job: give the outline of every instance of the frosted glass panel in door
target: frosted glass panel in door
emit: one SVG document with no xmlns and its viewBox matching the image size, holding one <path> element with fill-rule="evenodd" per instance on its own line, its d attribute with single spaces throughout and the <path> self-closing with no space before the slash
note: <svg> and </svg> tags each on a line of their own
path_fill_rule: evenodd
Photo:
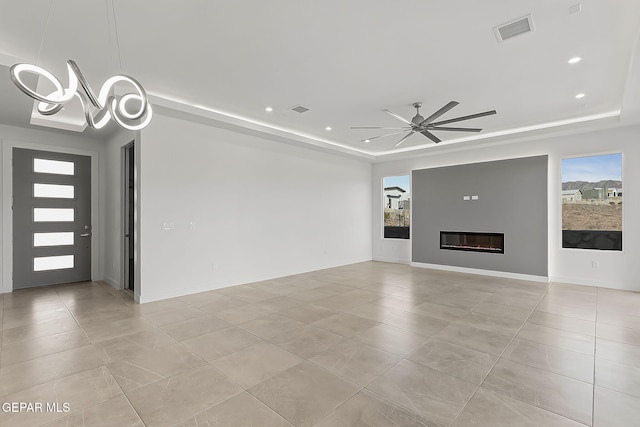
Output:
<svg viewBox="0 0 640 427">
<path fill-rule="evenodd" d="M 73 222 L 75 217 L 73 208 L 34 208 L 33 210 L 34 222 Z"/>
<path fill-rule="evenodd" d="M 43 271 L 65 269 L 74 267 L 74 255 L 63 255 L 61 256 L 37 257 L 34 258 L 34 271 Z"/>
<path fill-rule="evenodd" d="M 74 162 L 51 160 L 36 158 L 34 158 L 34 163 L 33 168 L 34 172 L 41 173 L 46 173 L 64 175 L 74 175 L 75 171 L 75 166 Z"/>
<path fill-rule="evenodd" d="M 39 198 L 56 198 L 73 199 L 75 193 L 73 185 L 44 184 L 40 183 L 33 183 L 33 191 L 34 197 Z"/>
<path fill-rule="evenodd" d="M 34 247 L 44 247 L 57 246 L 74 245 L 74 232 L 48 232 L 46 233 L 34 233 Z"/>
</svg>

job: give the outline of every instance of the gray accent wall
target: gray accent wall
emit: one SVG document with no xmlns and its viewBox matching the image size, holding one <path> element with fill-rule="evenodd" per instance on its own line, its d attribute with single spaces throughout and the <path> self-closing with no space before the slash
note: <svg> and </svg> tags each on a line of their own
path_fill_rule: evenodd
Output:
<svg viewBox="0 0 640 427">
<path fill-rule="evenodd" d="M 425 263 L 548 277 L 548 259 L 547 156 L 540 156 L 418 170 L 412 171 L 412 262 Z M 445 250 L 440 249 L 440 231 L 483 232 L 504 233 L 505 254 Z M 478 196 L 478 200 L 463 200 L 464 196 Z"/>
</svg>

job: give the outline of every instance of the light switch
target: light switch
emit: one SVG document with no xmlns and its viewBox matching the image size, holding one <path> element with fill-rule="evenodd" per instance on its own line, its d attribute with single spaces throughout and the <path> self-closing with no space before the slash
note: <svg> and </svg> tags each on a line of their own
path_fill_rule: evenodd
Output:
<svg viewBox="0 0 640 427">
<path fill-rule="evenodd" d="M 470 196 L 466 195 L 464 197 L 463 195 L 463 199 L 464 201 L 468 201 L 470 200 Z"/>
</svg>

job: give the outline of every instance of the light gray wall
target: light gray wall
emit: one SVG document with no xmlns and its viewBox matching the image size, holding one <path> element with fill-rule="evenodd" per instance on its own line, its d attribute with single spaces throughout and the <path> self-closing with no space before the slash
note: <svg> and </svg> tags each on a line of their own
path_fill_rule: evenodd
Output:
<svg viewBox="0 0 640 427">
<path fill-rule="evenodd" d="M 531 157 L 412 171 L 412 262 L 418 262 L 548 277 L 547 192 L 547 156 Z M 444 250 L 440 249 L 440 231 L 500 232 L 505 234 L 505 254 L 499 254 Z M 464 195 L 479 196 L 479 200 L 463 201 Z"/>
</svg>

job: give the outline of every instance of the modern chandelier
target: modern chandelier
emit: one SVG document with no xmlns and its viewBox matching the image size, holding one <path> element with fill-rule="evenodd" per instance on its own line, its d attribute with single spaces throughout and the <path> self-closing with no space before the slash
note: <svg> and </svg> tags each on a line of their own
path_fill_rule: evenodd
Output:
<svg viewBox="0 0 640 427">
<path fill-rule="evenodd" d="M 137 80 L 129 76 L 123 75 L 116 75 L 109 78 L 102 86 L 97 97 L 74 60 L 67 60 L 67 66 L 69 81 L 68 87 L 64 88 L 62 84 L 51 72 L 32 64 L 21 63 L 13 65 L 10 70 L 12 80 L 23 93 L 38 101 L 37 111 L 43 115 L 52 115 L 62 110 L 63 106 L 75 97 L 80 100 L 87 123 L 92 128 L 101 129 L 112 119 L 119 125 L 128 130 L 140 130 L 148 125 L 152 117 L 152 110 L 147 98 L 145 90 Z M 23 82 L 21 75 L 30 72 L 46 79 L 57 89 L 48 95 L 39 94 Z M 136 92 L 118 97 L 116 96 L 113 90 L 115 83 L 124 82 L 130 84 Z M 131 102 L 138 103 L 137 108 L 126 108 Z"/>
<path fill-rule="evenodd" d="M 75 61 L 67 60 L 68 84 L 65 88 L 60 80 L 51 73 L 43 68 L 33 64 L 22 63 L 14 64 L 10 70 L 11 79 L 18 88 L 25 94 L 39 102 L 37 106 L 37 112 L 48 117 L 61 111 L 66 104 L 76 98 L 80 101 L 87 123 L 91 128 L 102 129 L 111 119 L 125 129 L 135 131 L 145 128 L 151 121 L 153 113 L 145 91 L 141 84 L 135 78 L 121 74 L 117 74 L 107 79 L 103 84 L 97 96 L 80 70 Z M 24 74 L 34 74 L 38 77 L 48 80 L 56 89 L 50 94 L 42 94 L 31 88 L 26 84 L 23 78 Z M 118 48 L 118 60 L 122 69 L 113 0 L 110 0 L 113 16 L 113 27 Z M 117 84 L 126 84 L 134 90 L 123 95 L 117 95 L 113 87 Z M 43 41 L 45 36 L 53 4 L 52 0 L 43 35 Z M 109 0 L 104 0 L 109 8 Z"/>
</svg>

